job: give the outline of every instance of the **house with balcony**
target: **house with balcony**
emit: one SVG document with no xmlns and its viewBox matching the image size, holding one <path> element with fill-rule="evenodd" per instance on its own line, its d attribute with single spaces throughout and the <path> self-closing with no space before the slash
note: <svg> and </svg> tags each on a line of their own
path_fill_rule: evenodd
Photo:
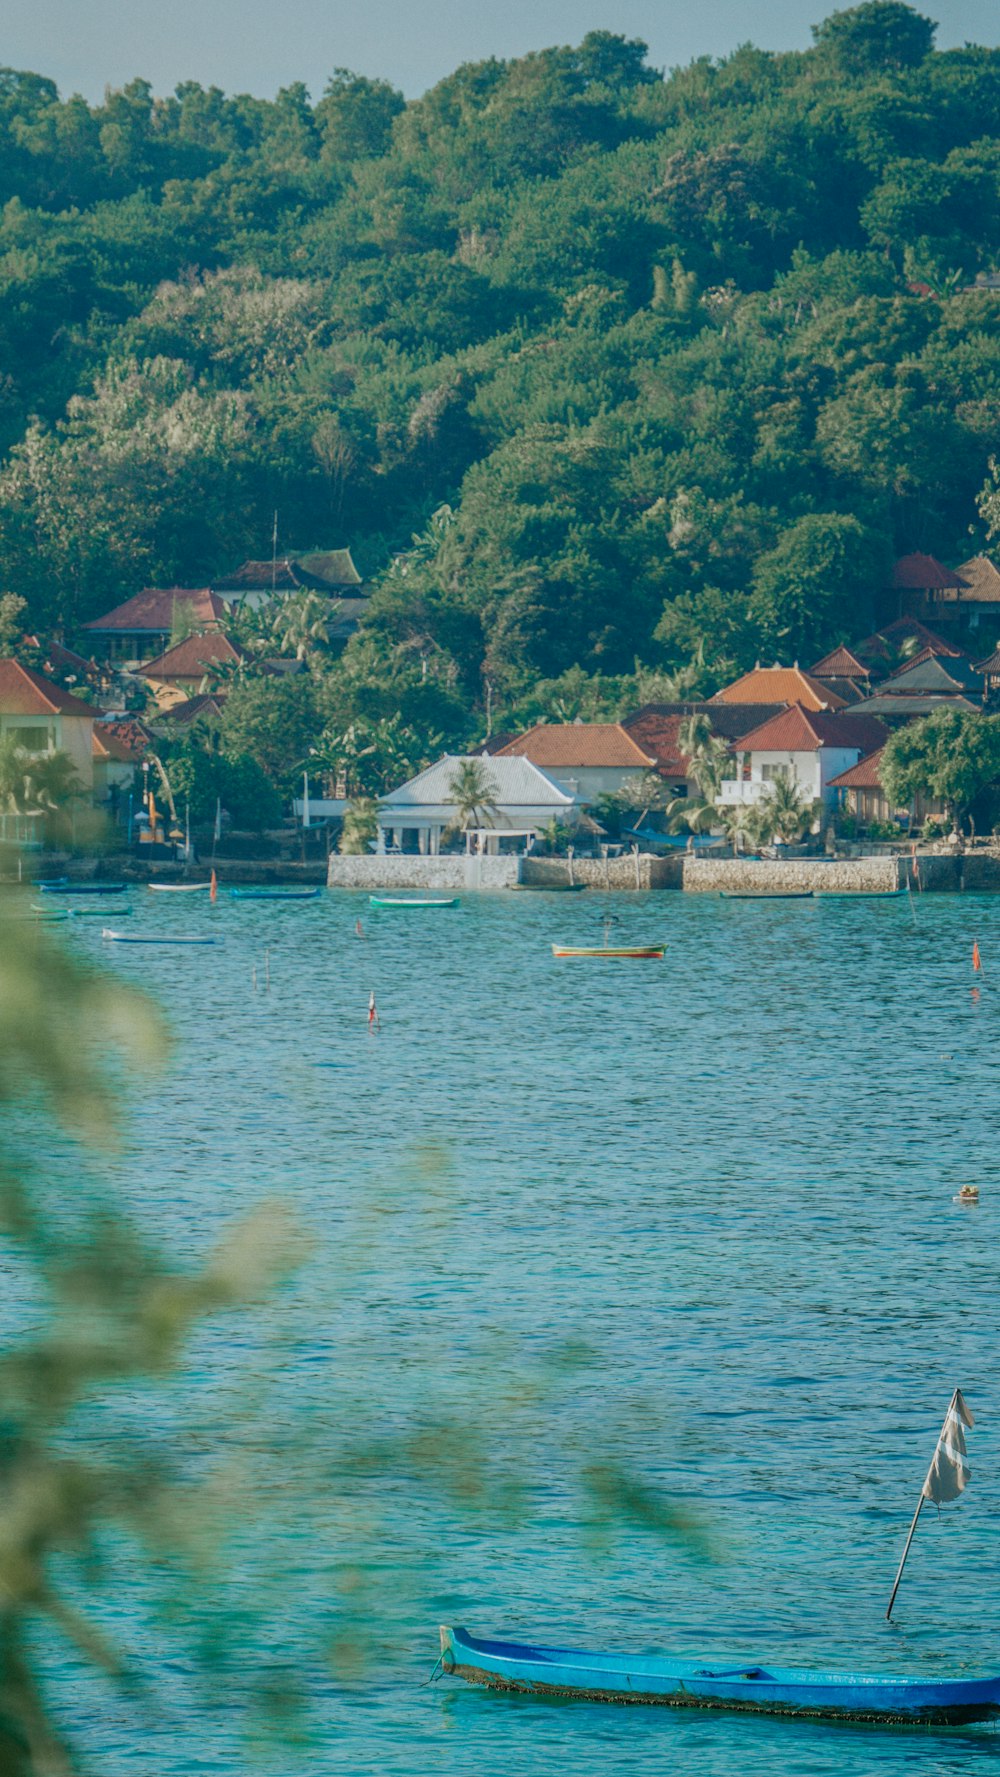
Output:
<svg viewBox="0 0 1000 1777">
<path fill-rule="evenodd" d="M 885 743 L 889 732 L 879 720 L 853 712 L 810 710 L 796 703 L 733 744 L 733 774 L 722 782 L 717 800 L 719 806 L 752 805 L 770 794 L 777 779 L 790 780 L 804 802 L 823 801 L 829 808 L 837 801 L 832 781 Z"/>
</svg>

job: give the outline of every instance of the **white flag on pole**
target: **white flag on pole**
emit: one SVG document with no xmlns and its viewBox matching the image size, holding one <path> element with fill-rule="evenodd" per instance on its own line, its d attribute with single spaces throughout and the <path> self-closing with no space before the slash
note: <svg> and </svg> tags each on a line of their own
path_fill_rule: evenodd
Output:
<svg viewBox="0 0 1000 1777">
<path fill-rule="evenodd" d="M 965 1429 L 974 1427 L 974 1419 L 964 1401 L 961 1391 L 956 1389 L 945 1420 L 922 1490 L 923 1497 L 938 1505 L 957 1499 L 968 1483 L 971 1472 L 967 1458 Z"/>
</svg>

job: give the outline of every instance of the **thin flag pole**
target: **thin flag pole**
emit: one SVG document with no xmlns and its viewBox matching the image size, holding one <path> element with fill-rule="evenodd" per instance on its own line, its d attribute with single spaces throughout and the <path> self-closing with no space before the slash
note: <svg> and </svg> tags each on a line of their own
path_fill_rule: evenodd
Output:
<svg viewBox="0 0 1000 1777">
<path fill-rule="evenodd" d="M 959 1419 L 971 1426 L 973 1421 L 957 1387 L 953 1392 L 934 1454 L 923 1484 L 897 1571 L 886 1613 L 886 1621 L 890 1619 L 906 1561 L 924 1501 L 929 1498 L 939 1503 L 957 1497 L 966 1485 L 968 1474 Z M 959 1434 L 954 1438 L 948 1437 L 953 1418 Z M 942 1461 L 945 1467 L 945 1475 L 941 1471 Z"/>
<path fill-rule="evenodd" d="M 906 1561 L 924 1501 L 924 1496 L 921 1492 L 896 1574 L 886 1613 L 886 1621 L 890 1619 L 897 1592 L 899 1587 Z"/>
</svg>

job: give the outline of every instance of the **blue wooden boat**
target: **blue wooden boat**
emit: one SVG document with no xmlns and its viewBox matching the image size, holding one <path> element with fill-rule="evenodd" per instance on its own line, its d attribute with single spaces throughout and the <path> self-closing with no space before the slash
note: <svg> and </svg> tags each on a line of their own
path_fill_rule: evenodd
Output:
<svg viewBox="0 0 1000 1777">
<path fill-rule="evenodd" d="M 43 894 L 105 896 L 123 894 L 129 886 L 125 883 L 111 884 L 104 884 L 88 882 L 37 883 L 38 888 Z"/>
<path fill-rule="evenodd" d="M 827 1672 L 759 1665 L 750 1660 L 576 1651 L 478 1639 L 462 1628 L 441 1627 L 441 1662 L 445 1672 L 498 1689 L 532 1693 L 551 1693 L 603 1701 L 720 1708 L 792 1715 L 915 1723 L 959 1723 L 989 1719 L 1000 1712 L 1000 1676 L 937 1681 L 849 1671 Z"/>
<path fill-rule="evenodd" d="M 230 888 L 227 893 L 233 898 L 249 900 L 312 900 L 318 898 L 323 891 L 320 887 L 306 889 Z"/>
<path fill-rule="evenodd" d="M 90 908 L 74 907 L 63 909 L 54 909 L 32 903 L 32 911 L 46 920 L 64 920 L 84 918 L 108 918 L 108 910 L 104 908 Z M 130 917 L 133 911 L 131 907 L 121 906 L 114 910 L 115 918 Z"/>
</svg>

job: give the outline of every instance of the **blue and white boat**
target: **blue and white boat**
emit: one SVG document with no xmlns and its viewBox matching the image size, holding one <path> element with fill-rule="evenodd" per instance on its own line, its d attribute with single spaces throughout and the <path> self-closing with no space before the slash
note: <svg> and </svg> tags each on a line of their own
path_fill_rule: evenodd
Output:
<svg viewBox="0 0 1000 1777">
<path fill-rule="evenodd" d="M 850 1671 L 828 1672 L 757 1664 L 754 1660 L 567 1650 L 480 1639 L 461 1628 L 441 1627 L 441 1662 L 445 1672 L 500 1690 L 562 1695 L 601 1701 L 699 1707 L 857 1720 L 947 1724 L 985 1720 L 1000 1713 L 1000 1675 L 976 1679 L 935 1680 Z"/>
</svg>

